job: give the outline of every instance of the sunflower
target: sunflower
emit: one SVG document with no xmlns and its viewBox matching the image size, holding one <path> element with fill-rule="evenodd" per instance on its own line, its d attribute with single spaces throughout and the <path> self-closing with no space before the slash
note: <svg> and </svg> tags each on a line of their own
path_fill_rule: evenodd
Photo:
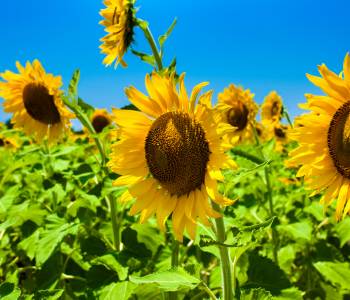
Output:
<svg viewBox="0 0 350 300">
<path fill-rule="evenodd" d="M 278 152 L 282 152 L 284 148 L 284 145 L 288 143 L 288 132 L 289 128 L 287 125 L 283 125 L 283 124 L 278 123 L 273 125 L 273 137 L 275 138 L 276 142 L 275 150 Z"/>
<path fill-rule="evenodd" d="M 262 106 L 261 115 L 261 119 L 263 124 L 267 125 L 271 123 L 279 123 L 282 117 L 283 109 L 283 105 L 281 96 L 275 91 L 271 91 L 265 98 L 263 103 Z"/>
<path fill-rule="evenodd" d="M 265 141 L 267 140 L 269 136 L 268 134 L 268 130 L 261 122 L 257 122 L 256 120 L 255 125 L 255 129 L 258 136 L 261 141 Z"/>
<path fill-rule="evenodd" d="M 255 118 L 258 111 L 258 105 L 253 101 L 254 96 L 249 89 L 245 90 L 241 87 L 237 87 L 233 84 L 230 84 L 228 88 L 225 88 L 223 92 L 218 94 L 218 103 L 216 109 L 221 117 L 223 122 L 231 126 L 235 129 L 228 134 L 227 137 L 232 144 L 240 142 L 250 141 L 253 137 L 254 131 L 253 127 L 255 122 Z"/>
<path fill-rule="evenodd" d="M 16 64 L 19 74 L 7 71 L 0 75 L 6 82 L 0 82 L 0 96 L 5 99 L 3 104 L 5 112 L 14 113 L 11 122 L 17 128 L 22 128 L 26 134 L 34 134 L 36 140 L 41 141 L 46 135 L 50 141 L 57 139 L 63 132 L 67 131 L 71 124 L 69 120 L 73 115 L 66 109 L 61 98 L 63 92 L 58 89 L 62 86 L 61 76 L 54 77 L 52 74 L 47 74 L 38 60 L 34 60 L 32 64 L 28 61 L 25 67 L 18 62 Z"/>
<path fill-rule="evenodd" d="M 115 62 L 115 68 L 120 62 L 123 67 L 127 66 L 123 59 L 123 57 L 133 40 L 133 29 L 135 25 L 134 8 L 133 9 L 134 1 L 132 0 L 105 0 L 103 4 L 107 7 L 100 11 L 100 15 L 105 19 L 100 22 L 101 25 L 105 26 L 105 30 L 108 34 L 101 39 L 102 44 L 100 47 L 102 53 L 106 55 L 102 63 L 108 66 Z"/>
<path fill-rule="evenodd" d="M 96 109 L 92 115 L 90 119 L 91 119 L 91 123 L 96 133 L 101 133 L 105 127 L 109 126 L 112 122 L 112 120 L 109 114 L 106 109 Z"/>
<path fill-rule="evenodd" d="M 288 162 L 289 165 L 302 165 L 296 176 L 305 176 L 305 181 L 310 189 L 315 191 L 313 194 L 324 191 L 321 201 L 326 207 L 337 198 L 336 211 L 336 219 L 339 220 L 345 216 L 350 210 L 350 173 L 350 58 L 348 53 L 344 59 L 343 73 L 339 76 L 328 69 L 324 64 L 318 67 L 321 77 L 306 74 L 308 79 L 322 90 L 326 95 L 319 96 L 308 94 L 306 95 L 307 103 L 306 107 L 310 112 L 299 117 L 297 122 L 303 126 L 295 127 L 289 136 L 299 142 L 299 147 L 294 150 L 290 154 L 292 158 Z"/>
<path fill-rule="evenodd" d="M 126 94 L 129 99 L 141 111 L 114 109 L 115 122 L 120 126 L 120 141 L 112 145 L 112 151 L 109 166 L 113 172 L 122 175 L 113 184 L 117 186 L 127 185 L 129 190 L 121 196 L 121 201 L 137 198 L 130 211 L 131 216 L 141 212 L 140 223 L 145 222 L 151 215 L 156 214 L 158 225 L 164 231 L 166 219 L 172 214 L 173 229 L 177 240 L 182 241 L 185 229 L 191 238 L 195 240 L 197 217 L 204 225 L 209 225 L 208 217 L 220 217 L 219 213 L 212 209 L 209 198 L 221 205 L 230 205 L 232 201 L 219 194 L 217 190 L 217 180 L 224 180 L 220 168 L 235 167 L 235 164 L 224 152 L 232 147 L 226 143 L 219 137 L 232 127 L 218 122 L 210 108 L 200 102 L 209 102 L 212 92 L 207 92 L 199 98 L 200 103 L 196 105 L 196 99 L 201 90 L 208 83 L 201 83 L 194 88 L 189 99 L 184 84 L 184 74 L 180 76 L 178 92 L 173 76 L 163 77 L 154 72 L 151 76 L 147 75 L 145 79 L 146 87 L 149 97 L 132 87 L 126 89 Z"/>
<path fill-rule="evenodd" d="M 7 137 L 4 136 L 0 134 L 0 148 L 2 148 L 13 149 L 13 150 L 18 148 L 19 147 L 19 143 L 18 142 L 15 138 Z"/>
</svg>

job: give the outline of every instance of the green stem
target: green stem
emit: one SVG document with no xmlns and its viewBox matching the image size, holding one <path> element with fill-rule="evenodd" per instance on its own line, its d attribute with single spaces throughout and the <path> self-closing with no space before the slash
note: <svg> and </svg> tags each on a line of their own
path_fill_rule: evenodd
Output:
<svg viewBox="0 0 350 300">
<path fill-rule="evenodd" d="M 107 157 L 102 143 L 98 137 L 89 119 L 85 113 L 76 105 L 72 103 L 66 98 L 64 98 L 64 102 L 67 106 L 69 108 L 75 113 L 77 117 L 83 125 L 87 128 L 89 132 L 93 137 L 101 157 L 100 165 L 103 173 L 105 177 L 109 176 L 108 168 L 106 168 Z M 118 221 L 117 210 L 117 206 L 115 200 L 107 195 L 105 198 L 108 202 L 110 206 L 111 210 L 111 219 L 113 232 L 114 242 L 114 246 L 117 251 L 121 250 L 120 249 L 120 225 Z"/>
<path fill-rule="evenodd" d="M 284 107 L 283 110 L 283 114 L 286 118 L 291 128 L 293 128 L 293 123 L 292 123 L 288 112 Z"/>
<path fill-rule="evenodd" d="M 222 277 L 222 281 L 223 299 L 226 300 L 230 300 L 234 299 L 234 294 L 235 292 L 233 288 L 232 269 L 232 264 L 229 252 L 229 248 L 223 246 L 219 246 L 220 256 L 221 261 L 220 264 Z M 216 230 L 217 242 L 224 243 L 226 239 L 226 235 L 225 230 L 223 217 L 215 219 L 216 226 Z M 212 201 L 213 208 L 218 211 L 220 210 L 220 206 L 213 202 Z"/>
<path fill-rule="evenodd" d="M 157 65 L 158 71 L 161 71 L 163 68 L 162 60 L 160 54 L 153 36 L 150 30 L 148 25 L 145 21 L 139 20 L 139 27 L 141 28 L 144 33 L 145 37 L 147 40 L 150 46 Z"/>
<path fill-rule="evenodd" d="M 217 300 L 216 296 L 215 295 L 203 281 L 201 283 L 201 288 L 207 293 L 211 300 Z"/>
<path fill-rule="evenodd" d="M 269 204 L 269 207 L 270 217 L 272 217 L 275 215 L 274 212 L 273 202 L 272 191 L 270 180 L 270 168 L 269 166 L 265 166 L 264 170 L 264 174 L 267 190 L 267 196 Z M 273 252 L 273 257 L 276 264 L 278 264 L 278 258 L 277 247 L 278 249 L 277 234 L 275 228 L 272 228 L 272 232 Z M 252 126 L 256 143 L 257 147 L 262 159 L 265 160 L 265 159 L 262 149 L 261 151 L 261 146 L 260 142 L 255 126 Z"/>
<path fill-rule="evenodd" d="M 174 239 L 173 243 L 171 261 L 171 267 L 173 268 L 177 268 L 179 264 L 179 251 L 180 243 L 176 240 Z M 169 292 L 168 297 L 169 300 L 176 300 L 178 299 L 176 290 L 173 292 Z"/>
</svg>

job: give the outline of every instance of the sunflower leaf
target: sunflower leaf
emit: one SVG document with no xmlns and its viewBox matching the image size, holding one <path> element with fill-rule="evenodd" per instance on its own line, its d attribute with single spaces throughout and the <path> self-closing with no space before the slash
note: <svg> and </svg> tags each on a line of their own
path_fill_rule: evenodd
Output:
<svg viewBox="0 0 350 300">
<path fill-rule="evenodd" d="M 169 27 L 167 31 L 163 35 L 159 36 L 158 40 L 160 47 L 160 51 L 162 54 L 163 50 L 163 47 L 165 42 L 172 32 L 175 27 L 175 26 L 177 22 L 177 18 L 175 18 L 172 23 Z"/>
<path fill-rule="evenodd" d="M 132 48 L 132 53 L 139 57 L 141 60 L 149 64 L 154 67 L 156 66 L 156 63 L 153 55 L 151 55 L 137 51 L 133 49 Z"/>
<path fill-rule="evenodd" d="M 78 85 L 80 78 L 80 70 L 78 69 L 76 70 L 75 70 L 70 81 L 68 89 L 68 95 L 74 105 L 78 104 L 77 103 Z"/>
<path fill-rule="evenodd" d="M 200 280 L 190 275 L 184 270 L 179 268 L 161 272 L 150 274 L 142 277 L 134 276 L 130 276 L 130 281 L 136 284 L 156 284 L 161 290 L 166 291 L 175 291 L 186 288 L 189 289 L 193 289 L 200 284 Z"/>
</svg>

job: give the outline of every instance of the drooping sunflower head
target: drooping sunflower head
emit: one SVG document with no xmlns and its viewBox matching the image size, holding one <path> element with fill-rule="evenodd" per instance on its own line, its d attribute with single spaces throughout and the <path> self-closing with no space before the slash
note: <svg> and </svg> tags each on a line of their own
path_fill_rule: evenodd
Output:
<svg viewBox="0 0 350 300">
<path fill-rule="evenodd" d="M 29 61 L 24 68 L 18 61 L 16 64 L 19 73 L 17 74 L 10 71 L 6 71 L 0 75 L 6 82 L 0 82 L 0 97 L 5 98 L 3 104 L 5 112 L 14 113 L 11 122 L 18 128 L 22 128 L 25 133 L 29 135 L 33 134 L 39 142 L 46 136 L 51 142 L 70 129 L 70 120 L 73 116 L 64 105 L 62 99 L 62 92 L 60 89 L 62 82 L 60 76 L 55 77 L 51 74 L 47 74 L 38 60 L 34 60 L 32 64 Z"/>
<path fill-rule="evenodd" d="M 101 133 L 103 130 L 105 128 L 111 124 L 112 122 L 111 116 L 109 114 L 106 109 L 96 109 L 93 113 L 91 117 L 91 123 L 96 133 Z"/>
<path fill-rule="evenodd" d="M 220 115 L 223 122 L 233 127 L 234 129 L 231 133 L 226 136 L 232 144 L 250 141 L 253 137 L 253 128 L 255 122 L 255 118 L 258 110 L 258 107 L 254 100 L 254 94 L 251 93 L 249 89 L 245 90 L 241 87 L 236 87 L 233 83 L 231 85 L 218 95 L 218 103 L 216 109 Z"/>
<path fill-rule="evenodd" d="M 115 119 L 120 131 L 120 140 L 112 146 L 111 159 L 108 166 L 116 173 L 122 175 L 113 184 L 118 185 L 129 185 L 128 191 L 122 196 L 122 200 L 137 198 L 130 212 L 133 216 L 141 211 L 141 222 L 147 220 L 151 215 L 156 214 L 159 227 L 163 230 L 166 219 L 172 214 L 173 227 L 176 239 L 182 240 L 185 229 L 193 240 L 195 236 L 197 219 L 209 226 L 208 217 L 218 217 L 219 215 L 211 206 L 209 198 L 220 205 L 227 205 L 233 203 L 217 192 L 217 180 L 224 180 L 220 168 L 235 167 L 235 163 L 226 156 L 224 152 L 230 148 L 221 138 L 222 133 L 232 130 L 231 126 L 219 123 L 212 110 L 202 103 L 208 103 L 212 93 L 208 92 L 199 97 L 200 103 L 196 105 L 196 100 L 201 89 L 206 83 L 197 85 L 189 98 L 184 85 L 184 75 L 180 75 L 178 91 L 173 78 L 152 73 L 152 76 L 146 76 L 146 88 L 149 95 L 145 95 L 133 87 L 126 89 L 126 93 L 129 99 L 141 111 L 127 110 L 114 110 Z"/>
<path fill-rule="evenodd" d="M 283 105 L 281 96 L 275 91 L 272 91 L 266 96 L 262 105 L 261 114 L 261 119 L 263 124 L 277 123 L 281 120 L 283 111 Z"/>
<path fill-rule="evenodd" d="M 100 15 L 105 19 L 99 23 L 104 26 L 107 33 L 108 34 L 101 39 L 102 44 L 100 47 L 102 53 L 106 55 L 102 63 L 107 66 L 111 65 L 115 60 L 115 67 L 120 63 L 124 67 L 128 66 L 123 59 L 124 55 L 133 41 L 134 29 L 136 20 L 135 19 L 134 0 L 105 0 L 104 2 L 105 8 L 100 11 Z"/>
<path fill-rule="evenodd" d="M 331 71 L 324 64 L 318 67 L 321 77 L 317 77 L 312 75 L 307 75 L 308 79 L 322 90 L 326 95 L 319 96 L 307 94 L 307 105 L 304 107 L 311 111 L 299 117 L 298 122 L 299 126 L 294 128 L 289 137 L 299 142 L 299 147 L 294 150 L 290 153 L 291 157 L 288 163 L 290 165 L 302 165 L 296 176 L 304 176 L 309 188 L 316 193 L 324 191 L 321 201 L 326 206 L 337 199 L 336 212 L 336 218 L 339 220 L 350 212 L 350 155 L 350 58 L 348 53 L 344 59 L 343 73 L 339 76 Z"/>
</svg>

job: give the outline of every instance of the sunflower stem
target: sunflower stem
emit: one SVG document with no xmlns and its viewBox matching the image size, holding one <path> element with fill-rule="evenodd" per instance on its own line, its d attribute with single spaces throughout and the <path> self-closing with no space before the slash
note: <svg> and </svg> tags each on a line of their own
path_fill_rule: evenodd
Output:
<svg viewBox="0 0 350 300">
<path fill-rule="evenodd" d="M 151 48 L 155 61 L 157 65 L 158 71 L 162 71 L 163 69 L 162 59 L 155 41 L 153 36 L 151 32 L 147 23 L 148 22 L 142 21 L 144 20 L 139 20 L 138 22 L 139 26 L 144 33 L 145 37 L 147 40 Z"/>
<path fill-rule="evenodd" d="M 179 251 L 180 243 L 176 240 L 174 238 L 172 248 L 171 265 L 172 269 L 177 268 L 179 264 Z M 169 300 L 176 300 L 178 299 L 176 290 L 175 292 L 169 292 L 168 297 Z"/>
<path fill-rule="evenodd" d="M 230 300 L 234 299 L 235 292 L 233 288 L 232 264 L 231 259 L 229 252 L 229 248 L 219 245 L 220 257 L 221 262 L 220 263 L 222 277 L 222 281 L 223 299 L 226 300 Z M 216 227 L 216 231 L 217 241 L 221 243 L 224 243 L 226 239 L 225 227 L 223 217 L 215 218 Z M 220 209 L 219 205 L 213 202 L 212 201 L 212 205 L 214 209 L 219 211 Z"/>
<path fill-rule="evenodd" d="M 267 191 L 267 196 L 269 204 L 269 208 L 270 216 L 271 217 L 275 216 L 273 204 L 272 190 L 270 180 L 270 168 L 267 164 L 264 169 L 264 174 Z M 272 232 L 273 252 L 273 258 L 275 263 L 278 264 L 278 255 L 277 251 L 278 249 L 277 232 L 274 227 L 273 229 L 272 227 Z M 261 145 L 258 134 L 256 130 L 255 126 L 252 126 L 256 143 L 257 147 L 262 159 L 265 160 L 265 157 L 263 152 L 261 148 Z"/>
<path fill-rule="evenodd" d="M 64 102 L 67 106 L 69 108 L 74 112 L 82 124 L 82 125 L 86 127 L 91 135 L 92 135 L 97 147 L 101 157 L 100 165 L 104 176 L 107 177 L 109 176 L 109 172 L 106 166 L 107 157 L 102 143 L 100 139 L 97 136 L 96 132 L 87 116 L 79 107 L 79 106 L 70 102 L 68 98 L 64 97 Z M 111 218 L 113 234 L 114 242 L 114 246 L 117 251 L 121 250 L 120 249 L 120 222 L 118 222 L 117 207 L 116 203 L 114 198 L 107 195 L 106 194 L 105 198 L 108 202 L 110 206 L 111 210 Z"/>
</svg>

